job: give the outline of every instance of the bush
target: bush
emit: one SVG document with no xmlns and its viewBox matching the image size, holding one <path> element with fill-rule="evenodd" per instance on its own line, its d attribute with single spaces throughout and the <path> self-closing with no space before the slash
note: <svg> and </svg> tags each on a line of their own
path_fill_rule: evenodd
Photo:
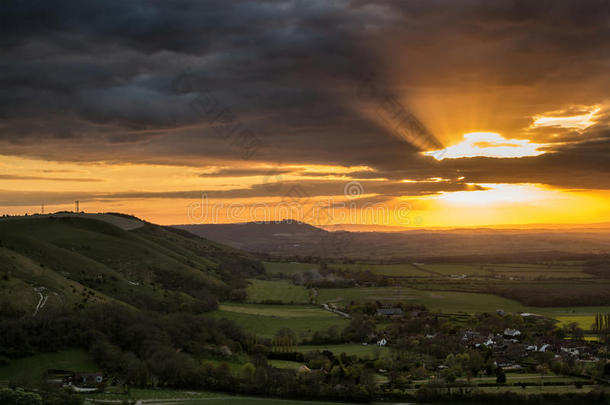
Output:
<svg viewBox="0 0 610 405">
<path fill-rule="evenodd" d="M 0 404 L 5 405 L 42 405 L 42 398 L 37 394 L 30 392 L 25 392 L 21 390 L 1 389 L 0 392 Z"/>
</svg>

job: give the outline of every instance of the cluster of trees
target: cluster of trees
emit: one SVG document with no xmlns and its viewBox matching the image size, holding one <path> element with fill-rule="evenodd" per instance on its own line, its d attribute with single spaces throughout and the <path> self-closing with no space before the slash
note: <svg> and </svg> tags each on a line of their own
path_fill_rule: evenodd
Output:
<svg viewBox="0 0 610 405">
<path fill-rule="evenodd" d="M 36 388 L 37 392 L 26 391 L 20 388 L 12 389 L 8 388 L 0 389 L 0 404 L 5 405 L 83 405 L 83 399 L 57 387 L 51 387 L 47 385 L 41 385 Z"/>
<path fill-rule="evenodd" d="M 239 351 L 246 340 L 246 335 L 234 323 L 224 320 L 216 320 L 208 317 L 186 313 L 162 314 L 155 312 L 136 311 L 122 304 L 105 304 L 90 307 L 80 311 L 71 311 L 60 309 L 50 309 L 39 314 L 35 317 L 25 317 L 17 319 L 6 319 L 0 322 L 0 354 L 9 358 L 23 357 L 38 352 L 51 352 L 70 347 L 92 347 L 101 342 L 106 342 L 123 351 L 130 352 L 139 358 L 147 359 L 156 349 L 169 348 L 175 352 L 177 348 L 196 355 L 206 354 L 216 347 L 226 346 L 235 351 Z"/>
<path fill-rule="evenodd" d="M 41 396 L 35 393 L 31 392 L 25 392 L 22 390 L 0 389 L 0 403 L 4 405 L 42 405 L 42 400 Z"/>
<path fill-rule="evenodd" d="M 372 398 L 374 391 L 370 369 L 365 369 L 353 359 L 337 359 L 330 353 L 305 359 L 314 371 L 305 374 L 290 370 L 276 369 L 268 365 L 266 359 L 273 343 L 269 341 L 262 345 L 231 322 L 188 313 L 165 314 L 138 311 L 121 304 L 106 304 L 89 307 L 79 311 L 53 310 L 42 312 L 38 316 L 7 320 L 0 323 L 0 356 L 10 359 L 42 352 L 51 352 L 70 347 L 88 348 L 100 366 L 115 382 L 130 386 L 220 390 L 228 392 L 259 394 L 306 398 L 327 398 L 363 401 Z M 201 360 L 206 359 L 226 359 L 234 354 L 250 356 L 253 360 L 240 375 L 234 375 L 225 362 Z M 286 328 L 275 337 L 275 345 L 283 351 L 294 350 L 296 335 Z M 354 320 L 349 328 L 350 333 L 357 333 L 363 326 L 363 320 Z"/>
<path fill-rule="evenodd" d="M 610 300 L 610 289 L 608 289 L 607 284 L 601 283 L 596 284 L 592 283 L 584 288 L 576 288 L 567 282 L 563 288 L 557 287 L 549 288 L 543 284 L 537 285 L 532 284 L 528 285 L 520 284 L 514 287 L 504 287 L 498 286 L 493 289 L 493 293 L 507 298 L 515 300 L 525 305 L 532 306 L 546 307 L 561 306 L 599 306 L 606 305 Z"/>
<path fill-rule="evenodd" d="M 349 324 L 343 330 L 339 330 L 338 326 L 332 326 L 325 330 L 321 330 L 315 331 L 309 339 L 304 339 L 303 343 L 316 345 L 327 344 L 333 344 L 353 342 L 359 343 L 372 341 L 376 336 L 376 325 L 373 318 L 359 314 L 354 314 Z"/>
<path fill-rule="evenodd" d="M 368 270 L 360 271 L 352 270 L 344 268 L 328 267 L 325 262 L 321 262 L 320 269 L 296 274 L 291 277 L 293 282 L 298 285 L 303 285 L 309 288 L 349 288 L 361 285 L 365 285 L 390 286 L 395 284 L 394 279 L 383 275 L 375 274 Z"/>
<path fill-rule="evenodd" d="M 593 326 L 593 330 L 598 334 L 600 341 L 606 343 L 609 341 L 610 331 L 610 313 L 601 314 L 603 313 L 599 313 L 595 315 L 595 320 Z"/>
<path fill-rule="evenodd" d="M 298 343 L 298 339 L 294 331 L 289 328 L 281 328 L 275 335 L 272 341 L 272 345 L 275 352 L 295 352 L 296 347 Z"/>
</svg>

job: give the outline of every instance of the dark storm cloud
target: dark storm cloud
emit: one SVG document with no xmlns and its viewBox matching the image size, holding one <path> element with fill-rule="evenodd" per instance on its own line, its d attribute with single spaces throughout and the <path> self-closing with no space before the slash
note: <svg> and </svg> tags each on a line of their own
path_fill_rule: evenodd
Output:
<svg viewBox="0 0 610 405">
<path fill-rule="evenodd" d="M 211 172 L 201 173 L 199 177 L 244 177 L 259 176 L 280 175 L 290 173 L 294 171 L 289 169 L 263 168 L 224 168 Z"/>
<path fill-rule="evenodd" d="M 466 178 L 462 181 L 486 183 L 498 182 L 515 183 L 520 183 L 524 182 L 549 184 L 554 186 L 575 189 L 610 189 L 610 136 L 602 139 L 562 146 L 554 151 L 537 157 L 529 157 L 505 159 L 478 158 L 447 160 L 443 162 L 449 171 L 455 170 Z"/>
<path fill-rule="evenodd" d="M 344 197 L 345 181 L 309 181 L 305 182 L 300 181 L 286 181 L 279 184 L 279 188 L 272 188 L 265 184 L 259 184 L 246 188 L 238 188 L 226 190 L 197 190 L 170 192 L 131 192 L 106 194 L 105 197 L 118 199 L 135 198 L 185 198 L 189 199 L 200 198 L 203 191 L 209 199 L 238 199 L 258 197 L 269 197 L 274 198 L 279 196 L 288 201 L 298 193 L 300 201 L 304 203 L 308 198 L 321 197 Z M 380 194 L 387 197 L 412 196 L 435 194 L 442 191 L 459 191 L 476 189 L 481 190 L 485 188 L 479 187 L 473 188 L 464 183 L 458 182 L 443 185 L 441 182 L 409 183 L 378 181 L 361 181 L 362 190 L 366 194 Z"/>
<path fill-rule="evenodd" d="M 303 204 L 310 202 L 315 198 L 328 197 L 332 201 L 345 199 L 345 182 L 339 181 L 313 181 L 309 182 L 295 181 L 281 182 L 279 188 L 272 189 L 266 184 L 260 184 L 245 188 L 237 188 L 226 190 L 194 190 L 149 192 L 145 191 L 121 192 L 112 193 L 102 192 L 69 192 L 0 190 L 0 205 L 11 206 L 32 205 L 42 201 L 49 205 L 73 203 L 76 199 L 82 202 L 92 202 L 97 201 L 106 202 L 129 199 L 183 199 L 196 200 L 201 199 L 203 194 L 210 199 L 224 199 L 269 198 L 269 202 L 280 196 L 284 202 Z M 418 183 L 408 183 L 377 181 L 365 181 L 361 183 L 364 194 L 379 194 L 379 196 L 369 197 L 353 200 L 355 204 L 383 202 L 399 196 L 414 196 L 434 194 L 444 191 L 482 190 L 482 187 L 471 187 L 464 183 L 459 182 L 448 184 L 438 182 Z M 293 199 L 296 190 L 299 198 Z"/>
<path fill-rule="evenodd" d="M 417 154 L 417 148 L 395 131 L 396 122 L 384 123 L 379 112 L 393 95 L 405 101 L 406 113 L 417 100 L 415 88 L 424 88 L 431 93 L 448 89 L 468 90 L 470 83 L 499 93 L 529 86 L 537 91 L 521 101 L 507 97 L 497 115 L 511 129 L 528 127 L 534 113 L 603 102 L 610 90 L 607 75 L 610 44 L 608 1 L 391 1 L 116 1 L 20 1 L 4 1 L 1 8 L 0 69 L 0 145 L 4 154 L 60 160 L 206 165 L 243 161 L 243 146 L 214 135 L 218 111 L 204 116 L 193 108 L 193 100 L 205 96 L 230 113 L 261 143 L 248 160 L 280 165 L 317 164 L 372 167 L 376 172 L 350 173 L 350 177 L 422 180 L 435 177 L 477 182 L 541 182 L 560 186 L 608 188 L 608 138 L 599 127 L 595 137 L 573 133 L 558 137 L 541 135 L 546 142 L 571 141 L 551 148 L 553 153 L 533 158 L 507 159 L 474 158 L 438 161 Z M 436 184 L 429 192 L 463 187 L 459 182 Z M 401 188 L 373 188 L 389 195 L 414 192 Z M 190 82 L 177 87 L 177 80 L 186 71 Z M 374 73 L 373 88 L 362 83 Z M 324 184 L 312 181 L 311 186 L 326 190 Z M 528 105 L 536 105 L 536 111 L 523 112 Z M 265 193 L 262 186 L 246 193 Z M 432 119 L 422 121 L 425 126 L 435 125 Z M 439 119 L 452 112 L 437 111 Z"/>
</svg>

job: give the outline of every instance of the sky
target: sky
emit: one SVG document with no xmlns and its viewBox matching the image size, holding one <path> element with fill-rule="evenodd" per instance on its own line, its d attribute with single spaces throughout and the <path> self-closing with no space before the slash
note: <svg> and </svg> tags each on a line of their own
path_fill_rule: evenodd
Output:
<svg viewBox="0 0 610 405">
<path fill-rule="evenodd" d="M 401 226 L 412 228 L 548 223 L 559 224 L 610 222 L 610 6 L 608 1 L 447 0 L 417 1 L 246 1 L 4 0 L 0 12 L 0 214 L 23 215 L 73 209 L 76 199 L 86 212 L 124 212 L 161 224 L 243 222 L 291 218 L 320 225 L 355 223 Z"/>
</svg>

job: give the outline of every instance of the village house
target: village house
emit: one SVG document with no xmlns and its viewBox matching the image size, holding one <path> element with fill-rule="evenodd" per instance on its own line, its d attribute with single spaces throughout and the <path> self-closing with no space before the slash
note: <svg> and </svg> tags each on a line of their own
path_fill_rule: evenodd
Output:
<svg viewBox="0 0 610 405">
<path fill-rule="evenodd" d="M 73 374 L 69 381 L 75 385 L 87 385 L 89 386 L 102 384 L 103 380 L 103 372 L 78 372 Z"/>
<path fill-rule="evenodd" d="M 506 328 L 503 333 L 504 337 L 511 338 L 515 338 L 521 335 L 521 333 L 519 330 L 508 328 Z"/>
<path fill-rule="evenodd" d="M 393 308 L 381 308 L 377 309 L 377 315 L 391 317 L 399 317 L 404 315 L 404 311 L 400 308 L 395 307 Z"/>
</svg>

